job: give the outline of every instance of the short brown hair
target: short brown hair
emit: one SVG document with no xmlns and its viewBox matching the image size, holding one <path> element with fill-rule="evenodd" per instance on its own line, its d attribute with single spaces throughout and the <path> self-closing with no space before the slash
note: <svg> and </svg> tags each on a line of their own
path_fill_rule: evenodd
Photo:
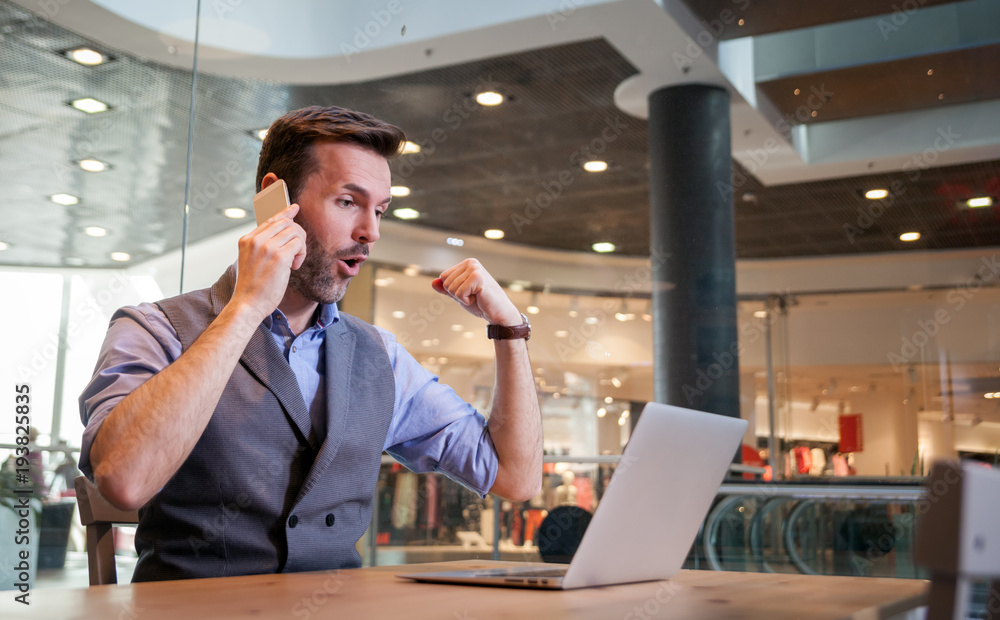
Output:
<svg viewBox="0 0 1000 620">
<path fill-rule="evenodd" d="M 269 128 L 260 153 L 256 178 L 256 191 L 260 191 L 263 177 L 271 171 L 288 185 L 290 199 L 294 203 L 304 187 L 305 181 L 315 170 L 316 164 L 312 156 L 312 144 L 319 140 L 353 143 L 369 149 L 389 160 L 398 155 L 406 137 L 401 129 L 367 114 L 339 107 L 311 106 L 289 112 L 275 121 Z"/>
</svg>

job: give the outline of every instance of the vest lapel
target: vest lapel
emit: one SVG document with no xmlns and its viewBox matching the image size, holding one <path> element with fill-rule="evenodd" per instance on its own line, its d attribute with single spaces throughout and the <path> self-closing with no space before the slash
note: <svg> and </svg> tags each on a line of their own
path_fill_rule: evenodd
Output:
<svg viewBox="0 0 1000 620">
<path fill-rule="evenodd" d="M 343 440 L 345 428 L 350 412 L 351 380 L 356 346 L 356 336 L 354 332 L 346 328 L 345 321 L 341 321 L 328 327 L 325 340 L 326 372 L 327 436 L 319 451 L 305 483 L 299 495 L 300 498 L 312 488 L 335 457 Z"/>
<path fill-rule="evenodd" d="M 289 418 L 315 453 L 319 446 L 312 428 L 311 420 L 295 376 L 268 329 L 262 323 L 253 334 L 241 358 L 241 363 L 265 386 L 275 395 Z M 234 291 L 237 274 L 234 266 L 230 266 L 228 270 L 211 289 L 211 298 L 214 315 L 218 314 L 231 298 Z"/>
</svg>

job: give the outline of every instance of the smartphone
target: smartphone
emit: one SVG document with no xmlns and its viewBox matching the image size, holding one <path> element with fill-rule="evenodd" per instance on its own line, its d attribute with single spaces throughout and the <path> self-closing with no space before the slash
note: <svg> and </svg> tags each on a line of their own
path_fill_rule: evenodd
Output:
<svg viewBox="0 0 1000 620">
<path fill-rule="evenodd" d="M 256 221 L 258 226 L 290 205 L 287 185 L 282 179 L 278 179 L 266 188 L 254 196 L 253 202 Z"/>
</svg>

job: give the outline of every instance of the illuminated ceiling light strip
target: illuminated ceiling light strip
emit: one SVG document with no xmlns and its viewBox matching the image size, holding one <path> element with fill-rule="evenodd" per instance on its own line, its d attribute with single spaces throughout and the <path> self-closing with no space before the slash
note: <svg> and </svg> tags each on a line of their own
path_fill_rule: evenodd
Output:
<svg viewBox="0 0 1000 620">
<path fill-rule="evenodd" d="M 110 256 L 113 260 L 120 262 L 126 262 L 131 260 L 131 255 L 126 252 L 112 252 Z"/>
<path fill-rule="evenodd" d="M 0 241 L 0 251 L 4 251 L 8 249 L 9 249 L 10 245 L 8 243 Z"/>
<path fill-rule="evenodd" d="M 404 155 L 420 153 L 421 149 L 420 145 L 414 142 L 408 140 L 404 142 L 400 152 Z"/>
<path fill-rule="evenodd" d="M 78 166 L 85 171 L 90 172 L 102 172 L 107 169 L 107 165 L 102 161 L 94 159 L 85 159 L 78 162 Z"/>
<path fill-rule="evenodd" d="M 89 236 L 98 238 L 107 236 L 107 229 L 99 226 L 89 226 L 84 228 L 84 233 Z"/>
<path fill-rule="evenodd" d="M 420 212 L 411 208 L 400 208 L 392 211 L 393 216 L 400 219 L 407 220 L 415 219 L 420 216 Z"/>
<path fill-rule="evenodd" d="M 592 160 L 584 163 L 583 167 L 586 171 L 594 173 L 606 171 L 608 168 L 607 162 L 599 160 Z"/>
<path fill-rule="evenodd" d="M 969 199 L 966 203 L 969 208 L 978 208 L 989 207 L 993 205 L 993 201 L 991 197 L 978 197 Z"/>
<path fill-rule="evenodd" d="M 410 195 L 411 191 L 409 187 L 405 186 L 391 186 L 390 191 L 391 196 L 396 197 L 405 197 Z"/>
<path fill-rule="evenodd" d="M 869 190 L 865 193 L 865 197 L 870 200 L 878 200 L 886 198 L 888 195 L 888 190 L 879 188 Z"/>
<path fill-rule="evenodd" d="M 247 212 L 245 209 L 233 207 L 234 208 L 226 208 L 223 212 L 226 218 L 235 219 L 241 219 L 247 217 Z"/>
<path fill-rule="evenodd" d="M 68 194 L 63 193 L 59 194 L 56 194 L 49 197 L 52 202 L 65 206 L 72 206 L 78 204 L 80 201 L 78 197 Z"/>
<path fill-rule="evenodd" d="M 498 240 L 504 238 L 505 234 L 503 230 L 497 229 L 489 229 L 484 232 L 484 237 L 494 240 Z"/>
<path fill-rule="evenodd" d="M 921 238 L 920 232 L 905 232 L 900 235 L 899 238 L 901 241 L 908 242 L 915 241 Z"/>
<path fill-rule="evenodd" d="M 476 102 L 484 106 L 495 106 L 503 103 L 505 97 L 501 94 L 493 91 L 487 91 L 476 94 Z"/>
<path fill-rule="evenodd" d="M 593 251 L 600 253 L 606 253 L 615 251 L 616 247 L 614 244 L 607 242 L 599 242 L 593 244 L 592 247 Z"/>
<path fill-rule="evenodd" d="M 90 114 L 94 114 L 106 111 L 111 107 L 109 105 L 93 98 L 87 97 L 74 100 L 70 102 L 70 105 L 77 110 Z"/>
<path fill-rule="evenodd" d="M 66 56 L 72 60 L 82 65 L 89 66 L 96 66 L 104 63 L 107 59 L 104 55 L 97 51 L 89 48 L 78 48 L 67 52 Z"/>
</svg>

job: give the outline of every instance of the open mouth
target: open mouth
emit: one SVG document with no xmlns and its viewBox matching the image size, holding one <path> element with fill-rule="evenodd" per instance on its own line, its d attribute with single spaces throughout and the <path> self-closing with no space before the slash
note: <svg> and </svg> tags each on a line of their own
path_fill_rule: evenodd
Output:
<svg viewBox="0 0 1000 620">
<path fill-rule="evenodd" d="M 347 265 L 352 268 L 359 264 L 359 260 L 357 259 L 344 259 L 343 262 Z"/>
</svg>

